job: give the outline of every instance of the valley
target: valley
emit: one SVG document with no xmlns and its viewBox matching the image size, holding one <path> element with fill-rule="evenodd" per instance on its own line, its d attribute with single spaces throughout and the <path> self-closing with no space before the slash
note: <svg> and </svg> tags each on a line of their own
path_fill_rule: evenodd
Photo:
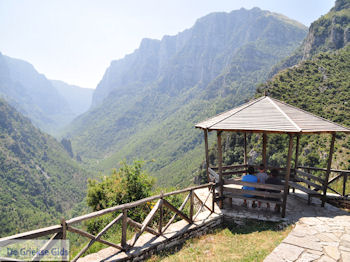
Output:
<svg viewBox="0 0 350 262">
<path fill-rule="evenodd" d="M 266 93 L 270 96 L 345 126 L 350 127 L 350 45 L 350 6 L 347 0 L 338 0 L 330 11 L 312 23 L 309 28 L 298 22 L 283 15 L 257 8 L 235 10 L 230 12 L 214 12 L 197 19 L 193 26 L 173 35 L 165 35 L 159 40 L 144 37 L 137 49 L 120 59 L 112 60 L 95 90 L 83 88 L 57 80 L 51 80 L 39 72 L 28 62 L 0 54 L 0 210 L 3 215 L 0 219 L 0 237 L 59 223 L 61 217 L 69 218 L 163 192 L 179 189 L 198 183 L 206 183 L 203 133 L 194 127 L 198 122 L 254 99 Z M 327 165 L 328 136 L 316 135 L 301 137 L 300 164 L 323 168 Z M 226 134 L 223 138 L 223 165 L 242 163 L 243 139 L 242 134 Z M 268 163 L 274 166 L 285 166 L 287 138 L 270 135 L 268 142 Z M 350 170 L 350 137 L 340 133 L 336 138 L 334 165 L 337 169 Z M 248 135 L 249 162 L 258 165 L 262 159 L 258 154 L 262 147 L 260 134 Z M 95 234 L 106 225 L 106 218 L 82 225 L 85 230 Z M 216 135 L 209 135 L 210 148 L 209 155 L 212 164 L 217 164 Z M 74 253 L 83 245 L 80 239 L 71 238 L 76 242 Z M 144 218 L 146 211 L 141 210 L 136 218 Z M 174 202 L 181 203 L 182 199 L 173 198 Z"/>
</svg>

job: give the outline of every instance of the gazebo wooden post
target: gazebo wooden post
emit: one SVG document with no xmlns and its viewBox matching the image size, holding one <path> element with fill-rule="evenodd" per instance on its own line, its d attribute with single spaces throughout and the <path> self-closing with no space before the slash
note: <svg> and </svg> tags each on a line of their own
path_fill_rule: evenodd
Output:
<svg viewBox="0 0 350 262">
<path fill-rule="evenodd" d="M 248 133 L 244 132 L 244 165 L 247 165 L 248 164 L 247 155 L 247 134 Z"/>
<path fill-rule="evenodd" d="M 221 208 L 223 208 L 223 184 L 222 167 L 222 160 L 223 162 L 222 155 L 222 150 L 221 135 L 222 131 L 217 131 L 217 137 L 218 155 L 218 162 L 219 180 L 219 199 L 220 197 L 219 206 Z"/>
<path fill-rule="evenodd" d="M 297 134 L 296 139 L 296 143 L 295 156 L 294 171 L 294 176 L 296 175 L 296 171 L 298 166 L 298 162 L 299 150 L 300 138 L 300 134 Z M 295 188 L 293 188 L 293 193 L 295 192 Z"/>
<path fill-rule="evenodd" d="M 267 153 L 266 149 L 267 145 L 267 135 L 265 131 L 263 134 L 263 141 L 262 156 L 262 163 L 264 164 L 265 168 L 266 170 L 267 168 Z"/>
<path fill-rule="evenodd" d="M 289 134 L 289 144 L 287 162 L 287 168 L 285 178 L 284 190 L 282 208 L 282 217 L 284 218 L 286 214 L 287 195 L 289 190 L 289 183 L 291 164 L 292 155 L 293 147 L 293 134 Z"/>
<path fill-rule="evenodd" d="M 329 154 L 327 166 L 327 169 L 324 181 L 323 190 L 322 202 L 321 206 L 324 207 L 326 200 L 327 196 L 326 195 L 327 191 L 328 183 L 330 172 L 332 161 L 333 154 L 334 150 L 335 137 L 335 133 L 332 133 L 332 136 L 331 141 Z"/>
<path fill-rule="evenodd" d="M 208 130 L 206 129 L 204 129 L 204 134 L 205 146 L 205 150 L 206 166 L 206 172 L 208 184 L 210 182 L 209 171 L 209 163 L 208 146 Z"/>
<path fill-rule="evenodd" d="M 300 140 L 300 134 L 297 134 L 296 139 L 296 144 L 295 157 L 295 161 L 294 168 L 297 169 L 298 165 L 299 148 Z"/>
</svg>

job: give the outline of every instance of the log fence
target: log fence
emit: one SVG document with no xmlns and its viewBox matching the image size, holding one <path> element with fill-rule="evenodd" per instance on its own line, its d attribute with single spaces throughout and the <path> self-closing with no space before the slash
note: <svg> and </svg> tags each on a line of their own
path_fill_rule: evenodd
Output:
<svg viewBox="0 0 350 262">
<path fill-rule="evenodd" d="M 163 235 L 170 225 L 175 221 L 176 217 L 180 217 L 190 224 L 194 223 L 200 212 L 205 208 L 211 212 L 215 212 L 214 206 L 215 192 L 215 183 L 210 182 L 206 184 L 201 185 L 153 196 L 129 203 L 120 205 L 94 212 L 67 220 L 62 219 L 60 224 L 6 237 L 0 239 L 0 247 L 4 247 L 10 244 L 14 240 L 24 240 L 35 239 L 43 237 L 51 236 L 45 244 L 40 250 L 50 247 L 53 240 L 60 239 L 66 239 L 67 232 L 71 232 L 89 239 L 89 241 L 78 253 L 71 261 L 77 261 L 95 242 L 99 242 L 108 246 L 110 246 L 122 251 L 126 251 L 134 246 L 139 238 L 145 231 L 156 236 Z M 107 214 L 119 212 L 117 216 L 96 235 L 87 232 L 73 225 Z M 136 222 L 127 215 L 130 209 L 153 201 L 157 201 L 142 223 Z M 121 222 L 121 240 L 118 244 L 102 239 L 103 235 L 113 226 Z M 179 208 L 176 207 L 164 198 L 183 193 L 187 193 L 186 197 Z M 208 195 L 204 201 L 197 196 L 195 190 L 203 188 L 208 188 Z M 163 227 L 164 219 L 163 213 L 165 207 L 174 213 L 168 222 Z M 127 225 L 132 227 L 137 231 L 131 239 L 127 242 Z M 156 224 L 157 230 L 150 225 L 154 218 L 157 212 L 159 212 L 159 218 Z M 210 196 L 212 194 L 213 202 L 211 209 L 207 203 Z M 189 216 L 184 212 L 184 208 L 189 201 Z M 195 207 L 195 198 L 199 203 L 199 208 L 194 215 Z M 40 261 L 41 258 L 34 254 L 32 261 Z M 62 261 L 67 261 L 64 257 Z M 16 262 L 21 260 L 12 260 Z"/>
<path fill-rule="evenodd" d="M 40 250 L 44 250 L 52 245 L 53 240 L 62 239 L 66 239 L 67 232 L 75 233 L 90 240 L 78 253 L 71 261 L 77 261 L 96 241 L 122 251 L 126 251 L 133 247 L 137 242 L 140 236 L 145 232 L 158 236 L 163 235 L 176 218 L 179 217 L 188 223 L 192 224 L 204 208 L 211 212 L 215 212 L 215 202 L 221 201 L 225 198 L 244 198 L 244 195 L 254 195 L 279 204 L 284 204 L 282 198 L 284 191 L 284 187 L 279 185 L 260 184 L 245 182 L 232 178 L 225 178 L 220 184 L 220 176 L 215 172 L 219 168 L 212 167 L 208 167 L 208 173 L 210 182 L 206 184 L 156 195 L 129 203 L 111 207 L 67 220 L 62 219 L 61 224 L 43 228 L 2 238 L 0 238 L 0 246 L 3 247 L 15 240 L 24 240 L 35 239 L 50 236 L 47 242 Z M 295 175 L 289 182 L 289 187 L 301 189 L 310 196 L 321 196 L 325 186 L 331 191 L 345 198 L 349 196 L 346 192 L 346 184 L 350 170 L 342 170 L 317 168 L 311 167 L 299 166 L 295 169 L 291 169 Z M 115 218 L 98 233 L 94 235 L 75 226 L 76 224 L 111 213 L 118 213 Z M 157 201 L 141 224 L 128 216 L 128 211 L 134 208 L 152 201 Z M 113 243 L 102 238 L 109 229 L 120 222 L 121 224 L 121 238 L 120 243 Z M 223 175 L 242 174 L 246 173 L 247 165 L 236 165 L 232 166 L 222 166 Z M 183 193 L 187 193 L 186 197 L 178 209 L 165 198 Z M 266 191 L 249 191 L 237 188 L 230 188 L 229 185 L 249 186 L 264 189 Z M 195 190 L 203 188 L 208 188 L 208 194 L 204 200 L 196 195 Z M 338 192 L 329 185 L 343 178 L 342 188 L 342 192 Z M 164 226 L 164 210 L 165 208 L 175 213 Z M 127 239 L 127 226 L 130 226 L 137 231 L 129 242 Z M 329 172 L 335 175 L 327 182 L 319 174 L 325 172 Z M 159 218 L 156 224 L 156 230 L 151 224 L 155 217 L 158 211 Z M 286 168 L 268 167 L 265 169 L 270 170 L 275 168 L 281 171 L 287 171 Z M 185 206 L 189 201 L 189 216 L 184 212 Z M 223 187 L 223 194 L 218 196 L 218 188 Z M 199 204 L 198 210 L 195 213 L 195 199 Z M 33 256 L 32 261 L 39 261 L 41 257 Z M 210 194 L 212 197 L 212 202 L 207 204 Z M 311 174 L 311 172 L 318 172 L 318 174 Z M 267 190 L 275 190 L 275 192 L 270 192 Z M 296 183 L 301 182 L 303 185 Z"/>
<path fill-rule="evenodd" d="M 318 181 L 323 184 L 323 185 L 322 189 L 317 189 L 316 191 L 320 190 L 324 190 L 325 185 L 328 191 L 329 190 L 338 195 L 344 197 L 348 197 L 349 195 L 350 194 L 346 194 L 347 180 L 349 174 L 350 176 L 350 170 L 346 170 L 330 169 L 329 172 L 334 176 L 328 176 L 332 178 L 327 181 L 326 182 L 324 178 L 322 178 L 327 171 L 327 169 L 323 168 L 322 168 L 300 166 L 298 168 L 304 170 L 303 174 L 308 176 L 310 181 L 311 180 Z M 341 179 L 343 179 L 343 182 L 341 186 L 341 192 L 338 192 L 335 188 L 330 186 Z M 311 172 L 317 172 L 319 176 L 312 175 Z M 299 170 L 299 173 L 303 172 Z"/>
</svg>

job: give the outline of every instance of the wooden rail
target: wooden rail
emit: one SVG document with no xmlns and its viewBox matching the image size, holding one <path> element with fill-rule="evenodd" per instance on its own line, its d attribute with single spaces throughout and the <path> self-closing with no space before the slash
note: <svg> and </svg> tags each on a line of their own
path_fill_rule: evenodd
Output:
<svg viewBox="0 0 350 262">
<path fill-rule="evenodd" d="M 312 179 L 317 181 L 323 183 L 322 188 L 322 189 L 326 188 L 331 191 L 339 195 L 340 196 L 346 197 L 347 196 L 346 191 L 346 186 L 348 175 L 350 175 L 350 170 L 346 170 L 330 169 L 330 173 L 336 173 L 337 175 L 326 182 L 325 179 L 310 174 L 311 171 L 320 171 L 326 173 L 328 169 L 324 168 L 309 167 L 303 166 L 299 166 L 297 167 L 303 169 L 308 172 L 299 171 L 301 170 L 296 170 L 299 174 L 303 174 L 304 176 L 308 176 L 308 180 Z M 333 188 L 330 185 L 337 181 L 341 179 L 342 177 L 343 179 L 342 188 L 342 192 L 337 191 Z M 310 184 L 308 187 L 310 188 Z"/>
<path fill-rule="evenodd" d="M 211 209 L 206 202 L 211 194 L 214 202 L 215 198 L 215 182 L 197 186 L 149 197 L 137 201 L 116 206 L 87 214 L 82 216 L 76 217 L 66 221 L 62 218 L 61 225 L 56 225 L 14 235 L 2 238 L 0 238 L 0 246 L 4 247 L 9 244 L 14 240 L 34 239 L 54 234 L 42 248 L 48 247 L 51 243 L 53 239 L 65 239 L 67 231 L 78 234 L 90 240 L 71 261 L 77 261 L 96 241 L 121 250 L 126 251 L 135 245 L 142 233 L 146 231 L 157 236 L 162 235 L 174 221 L 177 215 L 190 224 L 194 222 L 196 218 L 204 207 L 214 213 L 214 204 Z M 114 212 L 121 212 L 95 236 L 83 230 L 72 226 L 83 221 L 105 215 Z M 130 209 L 157 199 L 157 202 L 141 224 L 127 217 L 127 213 Z M 121 221 L 121 229 L 122 233 L 120 245 L 102 239 L 102 237 L 111 227 Z M 164 198 L 182 193 L 188 193 L 184 201 L 179 208 L 176 207 Z M 163 228 L 163 208 L 167 208 L 175 213 Z M 202 188 L 208 188 L 208 195 L 205 201 L 200 200 L 194 191 Z M 128 244 L 126 238 L 127 224 L 138 230 Z M 158 224 L 158 230 L 154 229 L 149 225 L 157 212 L 160 212 Z M 188 216 L 182 211 L 189 199 L 190 201 L 190 215 Z M 194 197 L 199 200 L 200 206 L 196 214 L 194 214 Z M 35 262 L 41 259 L 34 256 Z"/>
<path fill-rule="evenodd" d="M 237 165 L 223 166 L 222 169 L 224 171 L 230 169 L 246 168 L 249 166 L 245 164 L 240 164 L 242 165 Z M 212 170 L 218 170 L 218 167 L 211 167 Z"/>
<path fill-rule="evenodd" d="M 318 171 L 325 171 L 326 173 L 327 169 L 325 168 L 310 167 L 304 166 L 298 166 L 298 168 L 313 170 Z M 331 172 L 340 173 L 350 174 L 350 170 L 342 170 L 334 169 L 330 169 Z"/>
<path fill-rule="evenodd" d="M 222 168 L 223 172 L 222 174 L 224 177 L 234 175 L 244 174 L 247 173 L 247 167 L 250 166 L 255 167 L 253 168 L 258 169 L 259 167 L 259 165 L 254 165 L 240 164 L 242 165 L 237 165 L 223 166 Z M 267 165 L 266 170 L 270 170 L 275 169 L 281 171 L 286 171 L 286 168 L 280 167 L 268 166 Z M 218 171 L 218 167 L 212 167 L 208 168 L 210 169 L 215 172 L 216 171 Z M 294 169 L 290 169 L 293 171 L 294 173 Z M 209 171 L 210 174 L 210 170 Z"/>
</svg>

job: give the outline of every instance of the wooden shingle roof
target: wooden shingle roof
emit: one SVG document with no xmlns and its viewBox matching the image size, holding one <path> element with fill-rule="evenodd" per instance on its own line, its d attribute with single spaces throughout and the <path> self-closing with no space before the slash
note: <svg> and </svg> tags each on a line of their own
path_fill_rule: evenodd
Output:
<svg viewBox="0 0 350 262">
<path fill-rule="evenodd" d="M 350 129 L 295 107 L 267 96 L 265 96 L 249 102 L 226 112 L 220 114 L 200 123 L 196 124 L 197 128 L 212 130 L 235 131 L 266 132 L 293 133 L 318 133 L 341 132 L 350 133 Z"/>
</svg>

